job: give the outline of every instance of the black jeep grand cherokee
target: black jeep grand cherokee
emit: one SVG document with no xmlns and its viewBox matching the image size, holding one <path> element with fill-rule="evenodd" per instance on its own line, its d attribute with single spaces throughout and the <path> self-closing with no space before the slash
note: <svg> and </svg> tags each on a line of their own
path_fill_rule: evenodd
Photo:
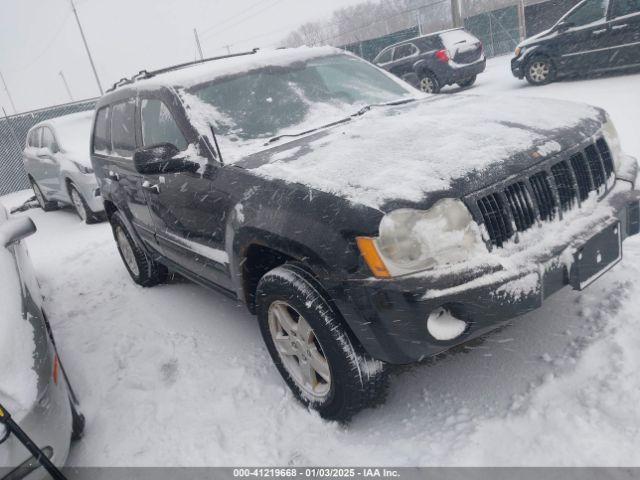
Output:
<svg viewBox="0 0 640 480">
<path fill-rule="evenodd" d="M 426 97 L 391 75 L 355 57 L 330 48 L 256 52 L 141 74 L 120 82 L 97 103 L 91 155 L 119 251 L 133 280 L 146 287 L 162 282 L 170 270 L 239 299 L 256 313 L 266 345 L 279 371 L 298 398 L 328 418 L 345 419 L 375 400 L 384 387 L 385 365 L 415 362 L 485 333 L 532 309 L 567 284 L 581 290 L 620 259 L 622 239 L 639 231 L 639 191 L 635 189 L 637 162 L 621 153 L 615 130 L 604 111 L 584 105 L 542 100 Z"/>
</svg>

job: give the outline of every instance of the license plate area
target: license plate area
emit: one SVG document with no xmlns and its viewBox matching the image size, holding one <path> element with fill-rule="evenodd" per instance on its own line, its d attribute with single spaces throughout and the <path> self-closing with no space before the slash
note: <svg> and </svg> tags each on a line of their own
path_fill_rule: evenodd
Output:
<svg viewBox="0 0 640 480">
<path fill-rule="evenodd" d="M 620 261 L 622 256 L 620 223 L 615 223 L 592 237 L 581 246 L 574 254 L 573 262 L 570 273 L 570 283 L 575 290 L 582 290 L 594 282 L 602 275 Z"/>
</svg>

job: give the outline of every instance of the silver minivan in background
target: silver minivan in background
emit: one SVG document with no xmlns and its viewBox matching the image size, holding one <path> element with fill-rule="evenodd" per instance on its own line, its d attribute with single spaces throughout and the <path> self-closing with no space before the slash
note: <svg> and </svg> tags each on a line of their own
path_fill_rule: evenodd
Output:
<svg viewBox="0 0 640 480">
<path fill-rule="evenodd" d="M 40 207 L 46 211 L 56 209 L 59 203 L 73 206 L 81 219 L 89 224 L 104 219 L 104 208 L 98 185 L 90 161 L 89 146 L 93 115 L 93 111 L 71 114 L 41 122 L 32 127 L 28 133 L 23 156 L 24 166 Z"/>
<path fill-rule="evenodd" d="M 0 203 L 0 322 L 0 402 L 9 412 L 17 423 L 56 466 L 61 467 L 66 461 L 72 439 L 80 438 L 84 428 L 84 418 L 80 412 L 77 400 L 61 364 L 50 327 L 42 307 L 42 298 L 28 253 L 22 239 L 34 233 L 36 229 L 30 217 L 11 217 Z M 8 436 L 0 423 L 0 479 L 25 480 L 38 480 L 51 478 L 13 434 Z"/>
</svg>

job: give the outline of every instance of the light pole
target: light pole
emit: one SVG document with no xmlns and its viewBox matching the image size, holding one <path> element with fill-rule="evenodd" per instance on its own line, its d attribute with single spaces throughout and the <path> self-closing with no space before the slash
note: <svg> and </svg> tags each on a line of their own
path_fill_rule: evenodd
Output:
<svg viewBox="0 0 640 480">
<path fill-rule="evenodd" d="M 4 77 L 0 71 L 0 79 L 1 79 L 4 86 L 5 91 L 10 102 L 13 110 L 14 115 L 17 111 L 14 103 L 5 80 Z"/>
<path fill-rule="evenodd" d="M 71 6 L 78 25 L 83 42 L 95 77 L 101 96 L 104 93 L 102 88 L 98 74 L 96 70 L 94 62 L 92 57 L 82 28 L 73 0 L 70 0 Z"/>
</svg>

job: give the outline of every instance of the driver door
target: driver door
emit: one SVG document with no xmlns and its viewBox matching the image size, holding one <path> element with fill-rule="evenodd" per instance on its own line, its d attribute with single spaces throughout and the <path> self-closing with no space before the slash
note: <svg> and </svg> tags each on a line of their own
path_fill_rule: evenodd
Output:
<svg viewBox="0 0 640 480">
<path fill-rule="evenodd" d="M 568 26 L 566 30 L 558 33 L 558 50 L 561 67 L 582 73 L 599 70 L 607 66 L 609 53 L 607 49 L 610 33 L 610 29 L 606 18 L 607 14 L 608 0 L 586 0 L 560 21 Z"/>
<path fill-rule="evenodd" d="M 212 182 L 218 172 L 219 166 L 206 161 L 204 157 L 196 158 L 197 147 L 187 140 L 188 136 L 180 127 L 175 118 L 176 109 L 168 98 L 148 96 L 140 99 L 140 120 L 143 148 L 163 143 L 171 143 L 181 151 L 179 155 L 203 165 L 197 173 L 192 171 L 157 174 L 144 174 L 144 183 L 148 204 L 155 227 L 158 246 L 163 256 L 182 267 L 208 281 L 227 288 L 231 286 L 228 270 L 229 263 L 225 247 L 225 219 L 228 203 L 227 199 L 215 193 L 212 187 Z"/>
</svg>

